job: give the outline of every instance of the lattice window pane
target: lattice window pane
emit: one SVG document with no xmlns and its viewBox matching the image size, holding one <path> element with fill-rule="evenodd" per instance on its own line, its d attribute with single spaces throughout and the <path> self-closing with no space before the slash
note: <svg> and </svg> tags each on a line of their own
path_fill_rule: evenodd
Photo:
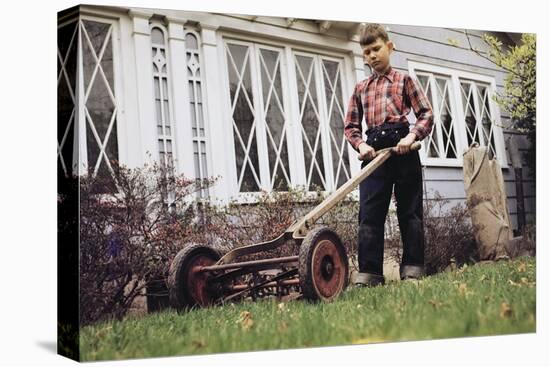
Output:
<svg viewBox="0 0 550 367">
<path fill-rule="evenodd" d="M 342 66 L 339 62 L 328 60 L 322 60 L 323 78 L 327 111 L 327 117 L 330 129 L 330 140 L 333 169 L 333 177 L 336 187 L 339 187 L 347 181 L 351 176 L 349 169 L 349 158 L 346 147 L 346 141 L 344 136 L 342 122 L 345 118 L 345 114 L 343 106 L 342 83 L 341 77 L 342 73 Z"/>
<path fill-rule="evenodd" d="M 62 175 L 69 176 L 75 173 L 74 171 L 78 157 L 73 157 L 73 146 L 75 125 L 76 103 L 75 99 L 76 81 L 77 54 L 78 36 L 78 24 L 76 21 L 58 28 L 58 47 L 57 52 L 58 58 L 57 99 L 58 163 L 58 174 Z"/>
<path fill-rule="evenodd" d="M 477 84 L 478 90 L 478 94 L 477 92 L 479 102 L 478 105 L 481 110 L 480 114 L 481 118 L 481 124 L 485 145 L 489 147 L 489 153 L 496 157 L 496 151 L 494 137 L 494 125 L 492 122 L 492 117 L 490 112 L 489 103 L 489 89 L 487 85 Z"/>
<path fill-rule="evenodd" d="M 426 140 L 427 152 L 427 156 L 430 158 L 440 158 L 439 145 L 439 127 L 437 123 L 433 123 L 432 130 Z M 417 77 L 420 85 L 423 91 L 428 98 L 431 106 L 434 106 L 433 95 L 433 77 L 431 74 L 423 73 L 417 73 Z"/>
<path fill-rule="evenodd" d="M 319 189 L 326 190 L 327 187 L 325 183 L 323 153 L 321 138 L 321 118 L 317 108 L 318 104 L 316 79 L 314 75 L 314 58 L 306 56 L 295 55 L 298 92 L 300 111 L 300 117 L 304 150 L 305 165 L 308 190 L 313 191 Z"/>
<path fill-rule="evenodd" d="M 475 110 L 474 96 L 473 92 L 474 84 L 467 82 L 461 82 L 461 92 L 462 104 L 464 109 L 464 113 L 466 128 L 468 144 L 470 146 L 475 142 L 479 144 L 480 140 L 478 132 L 477 121 Z"/>
<path fill-rule="evenodd" d="M 259 191 L 260 188 L 258 154 L 257 148 L 254 103 L 250 71 L 250 50 L 248 46 L 227 43 L 226 54 L 228 67 L 233 124 L 237 174 L 238 178 L 238 186 L 241 192 Z"/>
<path fill-rule="evenodd" d="M 288 171 L 288 150 L 286 140 L 286 125 L 282 94 L 283 92 L 280 71 L 281 52 L 272 50 L 260 49 L 260 60 L 261 80 L 263 103 L 263 115 L 265 119 L 267 138 L 268 155 L 270 174 L 270 186 L 274 190 L 279 190 L 286 191 L 290 186 L 290 177 Z"/>
<path fill-rule="evenodd" d="M 457 156 L 456 142 L 454 125 L 455 125 L 450 99 L 451 87 L 451 80 L 447 77 L 439 76 L 435 78 L 436 82 L 437 90 L 436 96 L 437 100 L 438 111 L 434 112 L 437 114 L 436 119 L 440 126 L 442 134 L 442 149 L 443 157 L 448 158 L 456 158 Z"/>
<path fill-rule="evenodd" d="M 112 49 L 112 25 L 93 21 L 83 20 L 81 24 L 83 59 L 84 89 L 85 90 L 84 107 L 86 126 L 86 138 L 88 158 L 87 164 L 91 173 L 105 179 L 108 190 L 114 190 L 114 182 L 112 176 L 113 171 L 111 160 L 116 160 L 118 156 L 116 121 L 117 107 L 114 92 Z"/>
</svg>

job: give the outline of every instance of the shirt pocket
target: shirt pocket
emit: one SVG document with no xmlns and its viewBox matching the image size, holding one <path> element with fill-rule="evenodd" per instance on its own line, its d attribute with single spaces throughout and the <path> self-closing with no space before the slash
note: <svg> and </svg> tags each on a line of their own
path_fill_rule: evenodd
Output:
<svg viewBox="0 0 550 367">
<path fill-rule="evenodd" d="M 398 96 L 399 95 L 395 95 L 390 98 L 391 97 L 386 97 L 386 114 L 390 117 L 394 117 L 398 118 L 401 115 L 402 97 Z"/>
</svg>

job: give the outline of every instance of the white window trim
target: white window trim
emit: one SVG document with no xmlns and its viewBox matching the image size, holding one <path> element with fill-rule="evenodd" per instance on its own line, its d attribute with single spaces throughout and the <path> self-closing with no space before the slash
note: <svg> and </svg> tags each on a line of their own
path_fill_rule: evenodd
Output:
<svg viewBox="0 0 550 367">
<path fill-rule="evenodd" d="M 259 44 L 268 49 L 272 47 L 282 51 L 281 68 L 281 78 L 285 108 L 285 119 L 289 122 L 286 130 L 289 160 L 290 187 L 293 189 L 302 190 L 306 184 L 304 156 L 303 152 L 301 124 L 299 120 L 299 107 L 297 103 L 298 90 L 296 84 L 287 82 L 297 80 L 295 75 L 294 54 L 302 54 L 339 62 L 342 69 L 340 77 L 342 85 L 342 105 L 345 111 L 350 87 L 348 78 L 350 71 L 346 69 L 351 65 L 351 61 L 347 60 L 349 54 L 327 50 L 321 50 L 317 48 L 288 42 L 280 42 L 259 37 L 249 36 L 227 31 L 219 32 L 218 55 L 223 55 L 220 60 L 221 65 L 223 84 L 222 90 L 224 114 L 227 118 L 224 120 L 225 132 L 232 138 L 227 140 L 226 148 L 229 152 L 226 158 L 235 161 L 235 151 L 231 118 L 231 111 L 225 48 L 226 41 L 253 47 L 255 55 Z M 236 169 L 233 164 L 230 170 L 224 179 L 229 188 L 229 199 L 237 203 L 256 203 L 262 192 L 239 192 Z M 321 191 L 325 195 L 334 190 L 332 161 L 328 162 L 328 154 L 323 154 L 325 168 L 325 172 L 330 172 L 327 182 L 328 191 Z M 324 152 L 332 150 L 327 132 L 330 128 L 327 120 L 322 122 L 322 141 Z M 352 161 L 354 155 L 350 145 L 346 144 L 346 151 L 349 156 L 350 164 L 348 168 L 351 175 L 356 174 Z M 316 196 L 317 192 L 306 192 L 305 195 L 312 198 Z M 259 166 L 268 165 L 267 161 L 260 159 Z M 325 92 L 317 95 L 319 99 L 324 98 Z M 260 190 L 269 190 L 268 186 L 263 188 L 263 179 Z M 253 73 L 260 72 L 254 70 L 255 66 L 250 65 Z M 318 70 L 320 79 L 323 75 L 322 70 Z M 316 63 L 315 67 L 321 66 Z"/>
<path fill-rule="evenodd" d="M 429 166 L 452 167 L 463 167 L 462 155 L 468 147 L 467 142 L 466 129 L 464 117 L 464 108 L 461 97 L 460 82 L 461 78 L 485 83 L 489 85 L 489 89 L 490 97 L 496 94 L 496 82 L 494 77 L 461 70 L 438 66 L 409 60 L 408 65 L 410 75 L 416 78 L 416 71 L 419 70 L 448 76 L 451 78 L 452 88 L 451 104 L 456 114 L 457 123 L 455 132 L 457 139 L 457 159 L 435 158 L 428 158 L 426 152 L 426 148 L 424 143 L 421 152 L 421 160 L 423 165 Z M 489 106 L 491 115 L 494 119 L 493 123 L 495 146 L 498 161 L 502 168 L 508 168 L 508 164 L 507 160 L 499 106 L 492 98 L 489 98 Z M 473 100 L 477 103 L 477 99 Z"/>
</svg>

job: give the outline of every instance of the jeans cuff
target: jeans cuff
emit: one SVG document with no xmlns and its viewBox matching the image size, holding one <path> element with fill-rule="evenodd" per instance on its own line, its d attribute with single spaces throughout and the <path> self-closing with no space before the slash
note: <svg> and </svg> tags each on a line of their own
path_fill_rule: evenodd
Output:
<svg viewBox="0 0 550 367">
<path fill-rule="evenodd" d="M 362 273 L 360 272 L 356 275 L 354 283 L 357 284 L 369 286 L 373 286 L 382 285 L 386 282 L 384 276 L 370 273 Z"/>
<path fill-rule="evenodd" d="M 414 265 L 402 265 L 400 269 L 400 275 L 401 279 L 410 278 L 412 278 L 417 279 L 425 276 L 425 268 L 424 266 Z"/>
</svg>

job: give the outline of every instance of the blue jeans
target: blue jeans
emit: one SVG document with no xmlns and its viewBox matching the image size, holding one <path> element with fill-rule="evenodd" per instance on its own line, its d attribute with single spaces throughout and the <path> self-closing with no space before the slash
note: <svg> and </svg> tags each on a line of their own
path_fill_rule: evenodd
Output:
<svg viewBox="0 0 550 367">
<path fill-rule="evenodd" d="M 384 226 L 391 198 L 392 191 L 394 191 L 397 205 L 397 216 L 403 244 L 403 253 L 401 267 L 401 278 L 409 275 L 417 277 L 424 273 L 424 248 L 422 171 L 418 152 L 412 152 L 405 155 L 395 155 L 391 157 L 360 184 L 359 234 L 358 259 L 360 272 L 383 276 L 384 234 Z"/>
</svg>

